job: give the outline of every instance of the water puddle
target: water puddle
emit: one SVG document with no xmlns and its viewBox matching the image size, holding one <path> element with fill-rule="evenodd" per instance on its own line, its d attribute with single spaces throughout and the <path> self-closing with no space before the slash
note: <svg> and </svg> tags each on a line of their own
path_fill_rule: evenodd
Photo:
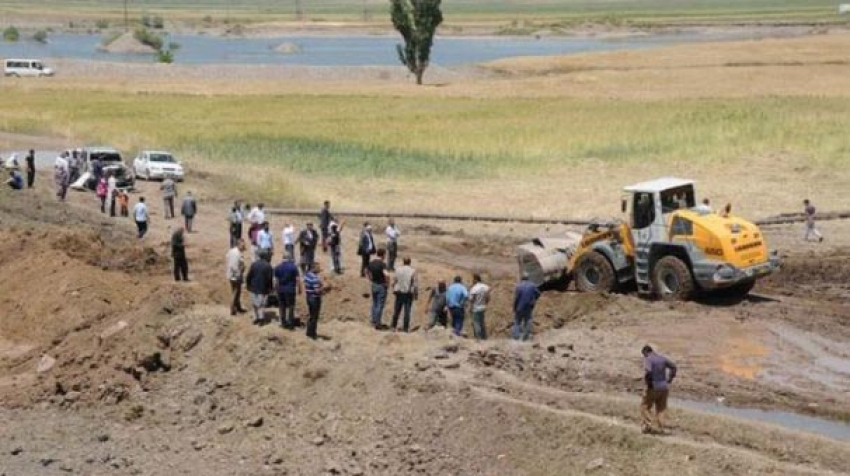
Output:
<svg viewBox="0 0 850 476">
<path fill-rule="evenodd" d="M 758 422 L 767 423 L 788 429 L 815 434 L 839 440 L 850 441 L 850 424 L 782 411 L 730 407 L 718 404 L 686 400 L 676 400 L 674 404 L 682 408 Z"/>
</svg>

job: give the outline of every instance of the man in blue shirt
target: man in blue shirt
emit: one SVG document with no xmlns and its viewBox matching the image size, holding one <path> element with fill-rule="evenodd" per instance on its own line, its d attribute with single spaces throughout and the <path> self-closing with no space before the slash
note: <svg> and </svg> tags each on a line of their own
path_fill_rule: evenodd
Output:
<svg viewBox="0 0 850 476">
<path fill-rule="evenodd" d="M 321 305 L 321 297 L 324 291 L 323 284 L 318 275 L 320 271 L 317 263 L 313 263 L 308 269 L 304 277 L 304 282 L 305 292 L 309 313 L 309 317 L 306 327 L 306 333 L 307 337 L 315 340 L 318 337 L 317 332 L 317 327 Z"/>
<path fill-rule="evenodd" d="M 463 329 L 465 315 L 464 308 L 469 295 L 468 290 L 462 282 L 461 276 L 456 276 L 446 292 L 446 301 L 452 320 L 452 326 L 454 335 L 461 336 Z"/>
<path fill-rule="evenodd" d="M 513 339 L 525 341 L 530 339 L 532 328 L 532 313 L 540 293 L 536 285 L 530 281 L 527 273 L 523 273 L 522 277 L 515 289 L 514 311 L 515 315 L 515 321 L 513 329 Z"/>
<path fill-rule="evenodd" d="M 16 170 L 10 170 L 10 178 L 6 182 L 9 187 L 14 190 L 19 190 L 23 189 L 23 178 L 20 173 Z"/>
<path fill-rule="evenodd" d="M 280 323 L 282 327 L 290 329 L 294 328 L 295 324 L 295 305 L 296 293 L 301 295 L 302 289 L 299 271 L 292 256 L 285 256 L 285 258 L 274 270 L 274 276 L 277 283 L 277 291 L 278 295 Z"/>
</svg>

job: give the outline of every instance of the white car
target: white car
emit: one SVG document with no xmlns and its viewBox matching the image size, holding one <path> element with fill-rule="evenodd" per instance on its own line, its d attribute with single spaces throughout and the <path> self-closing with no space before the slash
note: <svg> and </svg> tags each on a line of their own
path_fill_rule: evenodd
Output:
<svg viewBox="0 0 850 476">
<path fill-rule="evenodd" d="M 145 179 L 146 180 L 171 178 L 177 181 L 182 181 L 184 177 L 184 170 L 182 166 L 170 152 L 160 151 L 143 151 L 134 159 L 133 166 L 136 177 Z"/>
<path fill-rule="evenodd" d="M 40 60 L 30 59 L 6 59 L 4 67 L 4 76 L 21 77 L 25 77 L 30 76 L 34 77 L 53 76 L 55 71 L 51 68 L 47 67 Z"/>
</svg>

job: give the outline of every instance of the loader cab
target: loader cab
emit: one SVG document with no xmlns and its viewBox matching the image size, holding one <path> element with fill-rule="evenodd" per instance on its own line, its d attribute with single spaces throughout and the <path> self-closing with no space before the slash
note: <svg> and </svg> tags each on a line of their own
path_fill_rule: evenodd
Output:
<svg viewBox="0 0 850 476">
<path fill-rule="evenodd" d="M 668 241 L 667 222 L 669 214 L 681 209 L 689 209 L 695 206 L 695 200 L 694 185 L 692 181 L 674 178 L 662 178 L 629 186 L 624 189 L 627 195 L 624 199 L 630 206 L 624 207 L 629 216 L 629 221 L 632 232 L 632 238 L 637 246 Z"/>
</svg>

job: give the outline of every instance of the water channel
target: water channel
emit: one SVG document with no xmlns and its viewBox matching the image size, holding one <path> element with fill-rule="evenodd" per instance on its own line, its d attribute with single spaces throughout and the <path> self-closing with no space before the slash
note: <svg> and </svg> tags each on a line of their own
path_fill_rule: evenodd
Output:
<svg viewBox="0 0 850 476">
<path fill-rule="evenodd" d="M 175 61 L 181 64 L 281 64 L 325 66 L 399 65 L 396 46 L 400 39 L 395 35 L 295 36 L 280 36 L 271 38 L 229 37 L 200 34 L 177 34 L 166 36 L 165 44 L 174 42 L 180 45 Z M 681 43 L 741 39 L 749 37 L 746 33 L 708 34 L 674 34 L 642 35 L 618 38 L 534 37 L 461 37 L 439 36 L 435 38 L 432 54 L 432 63 L 448 67 L 489 61 L 502 58 L 521 56 L 551 56 L 590 52 L 648 48 Z M 104 52 L 99 47 L 106 37 L 99 34 L 76 34 L 58 33 L 49 35 L 47 43 L 40 43 L 30 39 L 16 42 L 0 42 L 0 58 L 75 59 L 126 62 L 152 62 L 152 54 L 123 54 Z M 274 50 L 283 43 L 296 45 L 297 52 L 286 54 Z"/>
</svg>

